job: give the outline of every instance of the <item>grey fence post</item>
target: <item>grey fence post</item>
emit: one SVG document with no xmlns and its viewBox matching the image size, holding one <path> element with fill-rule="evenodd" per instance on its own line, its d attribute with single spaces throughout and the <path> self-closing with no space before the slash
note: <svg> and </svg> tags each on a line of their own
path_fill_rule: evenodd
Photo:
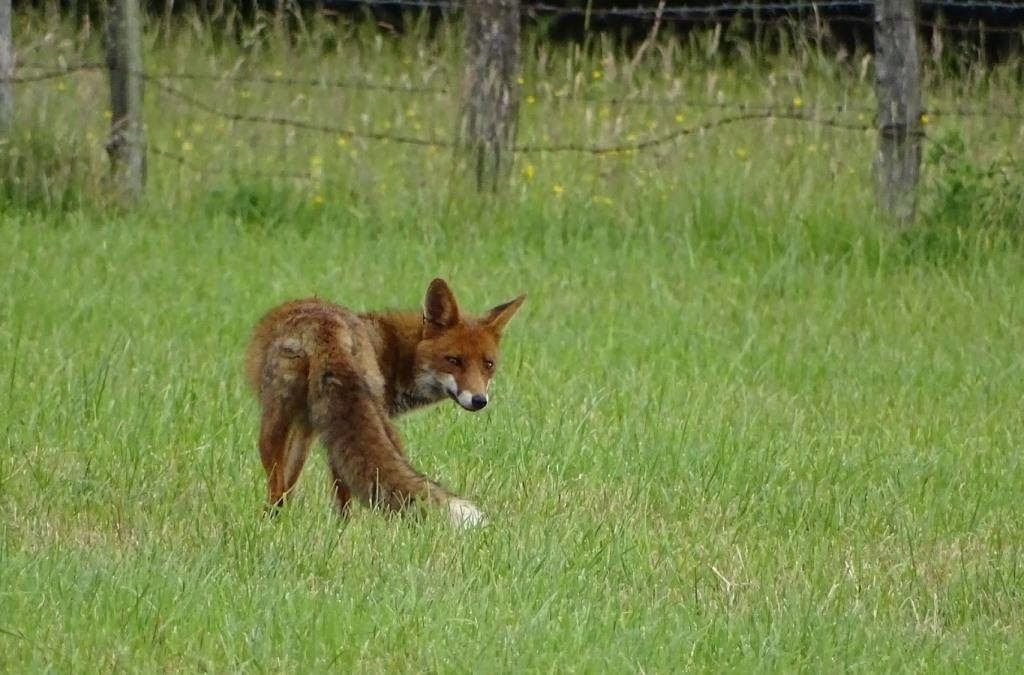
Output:
<svg viewBox="0 0 1024 675">
<path fill-rule="evenodd" d="M 0 0 L 0 134 L 7 134 L 12 128 L 14 107 L 13 102 L 13 85 L 12 81 L 14 66 L 14 50 L 11 26 L 11 15 L 12 5 L 11 0 Z"/>
<path fill-rule="evenodd" d="M 874 165 L 878 209 L 902 226 L 914 220 L 922 148 L 920 69 L 917 34 L 918 0 L 875 0 L 875 81 L 878 106 L 878 146 Z"/>
<path fill-rule="evenodd" d="M 519 66 L 520 16 L 520 0 L 468 0 L 465 6 L 466 40 L 466 58 L 463 100 L 458 138 L 473 167 L 478 189 L 497 189 L 499 182 L 511 166 L 519 102 L 516 81 Z"/>
<path fill-rule="evenodd" d="M 141 46 L 141 14 L 139 0 L 111 0 L 107 8 L 106 48 L 110 82 L 112 118 L 107 150 L 111 160 L 114 184 L 120 201 L 133 201 L 141 197 L 146 175 L 145 142 L 142 119 L 143 80 Z"/>
</svg>

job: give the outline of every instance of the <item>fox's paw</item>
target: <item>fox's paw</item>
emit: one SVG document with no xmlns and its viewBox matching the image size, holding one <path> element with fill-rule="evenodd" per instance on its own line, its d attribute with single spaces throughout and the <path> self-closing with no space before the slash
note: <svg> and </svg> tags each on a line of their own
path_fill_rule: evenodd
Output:
<svg viewBox="0 0 1024 675">
<path fill-rule="evenodd" d="M 468 501 L 456 498 L 448 502 L 449 517 L 453 525 L 459 528 L 466 529 L 479 526 L 486 524 L 486 519 L 481 511 L 474 505 Z"/>
</svg>

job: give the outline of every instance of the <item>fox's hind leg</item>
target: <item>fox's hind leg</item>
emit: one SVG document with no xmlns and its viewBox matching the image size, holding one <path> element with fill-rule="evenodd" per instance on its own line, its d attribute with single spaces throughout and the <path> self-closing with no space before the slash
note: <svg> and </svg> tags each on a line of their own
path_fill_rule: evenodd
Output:
<svg viewBox="0 0 1024 675">
<path fill-rule="evenodd" d="M 260 390 L 262 417 L 259 447 L 262 464 L 267 474 L 268 503 L 272 506 L 282 506 L 286 493 L 293 487 L 304 465 L 312 438 L 306 406 L 306 373 L 308 365 L 303 355 L 287 348 L 271 348 L 263 369 Z"/>
<path fill-rule="evenodd" d="M 283 464 L 283 490 L 281 498 L 286 499 L 294 487 L 305 465 L 313 439 L 313 431 L 305 420 L 293 422 L 289 431 Z"/>
</svg>

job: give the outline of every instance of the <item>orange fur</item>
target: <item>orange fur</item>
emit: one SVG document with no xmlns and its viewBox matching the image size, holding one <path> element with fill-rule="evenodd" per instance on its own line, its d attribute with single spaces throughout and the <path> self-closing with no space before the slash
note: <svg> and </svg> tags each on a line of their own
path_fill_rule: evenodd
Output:
<svg viewBox="0 0 1024 675">
<path fill-rule="evenodd" d="M 263 409 L 258 450 L 267 476 L 268 503 L 280 507 L 298 479 L 315 435 L 325 444 L 337 505 L 344 513 L 351 499 L 393 511 L 402 511 L 417 503 L 448 507 L 452 519 L 461 524 L 476 524 L 483 518 L 477 509 L 411 467 L 390 419 L 399 414 L 451 397 L 473 411 L 486 404 L 486 388 L 496 368 L 501 331 L 524 300 L 525 295 L 495 308 L 481 317 L 463 318 L 453 295 L 444 280 L 435 279 L 428 289 L 422 312 L 404 311 L 357 314 L 341 306 L 313 298 L 288 302 L 273 309 L 258 322 L 246 353 L 246 376 Z"/>
</svg>

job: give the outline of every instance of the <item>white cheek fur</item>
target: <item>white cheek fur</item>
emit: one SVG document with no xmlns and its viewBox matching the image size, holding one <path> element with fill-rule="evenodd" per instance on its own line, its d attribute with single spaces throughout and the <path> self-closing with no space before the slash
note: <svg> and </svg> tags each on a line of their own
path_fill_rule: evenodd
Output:
<svg viewBox="0 0 1024 675">
<path fill-rule="evenodd" d="M 437 377 L 438 380 L 447 391 L 453 396 L 461 396 L 455 378 L 450 374 L 442 374 Z"/>
</svg>

